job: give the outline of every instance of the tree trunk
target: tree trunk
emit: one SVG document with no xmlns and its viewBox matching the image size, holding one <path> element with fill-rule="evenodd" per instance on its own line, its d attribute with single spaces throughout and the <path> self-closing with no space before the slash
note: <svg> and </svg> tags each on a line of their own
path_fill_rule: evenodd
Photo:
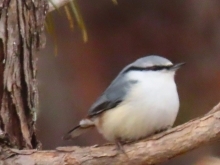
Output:
<svg viewBox="0 0 220 165">
<path fill-rule="evenodd" d="M 37 116 L 38 104 L 38 92 L 36 78 L 37 69 L 36 66 L 37 59 L 33 52 L 45 45 L 45 38 L 43 34 L 45 17 L 48 7 L 47 0 L 0 0 L 0 100 L 1 104 L 0 113 L 0 140 L 1 146 L 6 145 L 16 148 L 22 149 L 24 148 L 29 149 L 41 147 L 36 137 L 35 128 L 35 124 Z"/>
</svg>

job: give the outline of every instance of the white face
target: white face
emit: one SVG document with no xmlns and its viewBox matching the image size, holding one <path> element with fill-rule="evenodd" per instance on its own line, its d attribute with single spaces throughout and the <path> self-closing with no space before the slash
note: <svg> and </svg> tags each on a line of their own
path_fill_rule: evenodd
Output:
<svg viewBox="0 0 220 165">
<path fill-rule="evenodd" d="M 175 74 L 176 70 L 171 70 L 163 69 L 161 70 L 153 71 L 149 70 L 145 71 L 146 70 L 142 71 L 129 71 L 127 74 L 127 78 L 131 80 L 135 80 L 140 81 L 144 80 L 145 81 L 157 81 L 163 83 L 163 81 L 169 80 L 173 81 L 174 79 Z"/>
</svg>

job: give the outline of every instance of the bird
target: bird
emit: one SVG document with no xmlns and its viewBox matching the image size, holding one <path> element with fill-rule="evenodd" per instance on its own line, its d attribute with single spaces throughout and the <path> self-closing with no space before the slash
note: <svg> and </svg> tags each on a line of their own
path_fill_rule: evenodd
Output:
<svg viewBox="0 0 220 165">
<path fill-rule="evenodd" d="M 80 135 L 95 126 L 100 134 L 101 133 L 106 140 L 115 143 L 118 149 L 123 150 L 123 144 L 127 141 L 134 141 L 145 138 L 158 132 L 166 130 L 172 127 L 176 119 L 179 109 L 179 98 L 175 81 L 175 73 L 184 63 L 173 64 L 171 61 L 161 56 L 155 55 L 149 55 L 138 59 L 132 63 L 123 68 L 116 77 L 96 101 L 92 105 L 88 111 L 88 115 L 80 121 L 78 125 L 72 129 L 63 136 L 64 140 L 72 139 Z"/>
</svg>

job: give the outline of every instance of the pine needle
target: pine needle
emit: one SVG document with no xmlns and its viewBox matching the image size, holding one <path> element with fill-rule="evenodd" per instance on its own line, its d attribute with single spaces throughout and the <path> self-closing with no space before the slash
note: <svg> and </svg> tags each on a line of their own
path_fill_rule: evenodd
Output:
<svg viewBox="0 0 220 165">
<path fill-rule="evenodd" d="M 69 22 L 69 26 L 72 31 L 74 28 L 74 21 L 73 21 L 69 7 L 66 5 L 65 4 L 64 8 L 67 18 Z"/>
<path fill-rule="evenodd" d="M 78 24 L 81 29 L 83 38 L 83 41 L 86 42 L 88 41 L 88 37 L 86 27 L 84 21 L 80 12 L 80 10 L 76 2 L 76 0 L 71 0 L 70 3 L 71 7 L 75 17 Z"/>
</svg>

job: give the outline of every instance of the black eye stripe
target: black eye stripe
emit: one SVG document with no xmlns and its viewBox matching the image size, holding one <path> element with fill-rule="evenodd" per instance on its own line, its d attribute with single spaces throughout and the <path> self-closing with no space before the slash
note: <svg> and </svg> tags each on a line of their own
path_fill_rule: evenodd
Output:
<svg viewBox="0 0 220 165">
<path fill-rule="evenodd" d="M 157 66 L 145 67 L 146 68 L 142 67 L 132 66 L 123 71 L 123 73 L 125 73 L 133 70 L 136 71 L 134 70 L 139 71 L 145 71 L 149 70 L 150 71 L 154 71 L 166 69 L 168 70 L 169 69 L 174 66 L 172 65 L 163 66 L 161 65 L 155 65 Z"/>
<path fill-rule="evenodd" d="M 153 71 L 166 69 L 170 69 L 173 65 L 169 65 L 167 66 L 154 66 L 146 68 L 148 70 L 153 70 Z"/>
</svg>

